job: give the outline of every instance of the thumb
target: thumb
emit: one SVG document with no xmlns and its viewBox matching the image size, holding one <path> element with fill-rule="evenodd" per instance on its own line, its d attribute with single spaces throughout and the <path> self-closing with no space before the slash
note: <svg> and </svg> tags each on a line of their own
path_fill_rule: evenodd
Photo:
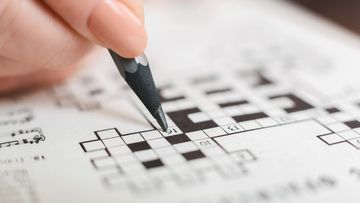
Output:
<svg viewBox="0 0 360 203">
<path fill-rule="evenodd" d="M 74 0 L 64 0 L 60 1 L 56 0 L 43 0 L 48 6 L 60 16 L 76 31 L 89 40 L 111 49 L 112 49 L 124 57 L 134 57 L 139 55 L 144 51 L 146 44 L 146 33 L 143 24 L 143 9 L 140 0 Z"/>
</svg>

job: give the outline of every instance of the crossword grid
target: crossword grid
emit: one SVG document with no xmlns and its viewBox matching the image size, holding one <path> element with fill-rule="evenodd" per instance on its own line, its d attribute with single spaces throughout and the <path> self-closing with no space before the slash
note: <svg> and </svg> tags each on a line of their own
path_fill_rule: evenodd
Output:
<svg viewBox="0 0 360 203">
<path fill-rule="evenodd" d="M 245 74 L 245 85 L 238 82 L 228 83 L 221 80 L 221 76 L 210 75 L 205 77 L 192 79 L 189 83 L 165 85 L 159 88 L 160 97 L 171 130 L 166 133 L 154 129 L 126 134 L 121 134 L 121 129 L 113 128 L 95 131 L 95 139 L 85 141 L 80 143 L 83 150 L 89 157 L 94 168 L 102 174 L 103 182 L 110 188 L 118 188 L 129 189 L 134 193 L 154 191 L 173 185 L 180 186 L 184 184 L 194 185 L 217 177 L 221 179 L 245 176 L 248 171 L 246 165 L 259 159 L 248 149 L 239 149 L 235 152 L 226 152 L 213 138 L 301 121 L 313 118 L 333 133 L 318 136 L 319 139 L 330 145 L 341 143 L 348 143 L 360 149 L 360 135 L 357 129 L 360 125 L 359 121 L 352 119 L 335 107 L 323 108 L 316 108 L 292 89 L 283 89 L 277 90 L 277 83 L 258 70 Z M 150 114 L 144 111 L 145 117 L 151 118 Z M 252 92 L 246 96 L 246 88 Z M 187 88 L 192 88 L 190 92 Z"/>
<path fill-rule="evenodd" d="M 332 107 L 326 109 L 326 110 L 330 116 L 326 117 L 317 118 L 318 121 L 329 129 L 333 133 L 326 135 L 318 136 L 318 138 L 324 142 L 329 145 L 334 145 L 343 143 L 345 144 L 349 144 L 356 148 L 356 149 L 360 149 L 360 121 L 349 115 L 343 112 L 338 108 Z"/>
<path fill-rule="evenodd" d="M 344 144 L 349 144 L 357 149 L 360 149 L 360 120 L 359 103 L 357 100 L 354 102 L 350 102 L 351 107 L 348 111 L 341 110 L 341 107 L 349 108 L 349 102 L 341 101 L 335 106 L 317 107 L 317 112 L 311 112 L 306 115 L 301 115 L 297 118 L 312 118 L 316 120 L 330 131 L 333 133 L 325 135 L 321 135 L 317 136 L 319 139 L 329 145 Z M 294 105 L 290 108 L 284 108 L 285 111 L 290 114 L 294 112 L 302 111 L 311 109 L 315 107 L 304 101 L 295 95 L 288 94 L 286 95 L 282 95 L 292 99 L 291 100 L 297 105 Z M 256 87 L 264 85 L 267 86 L 270 84 L 275 84 L 260 72 L 256 72 L 250 73 L 253 78 L 253 86 Z M 273 96 L 269 99 L 274 99 L 279 98 L 279 96 Z"/>
<path fill-rule="evenodd" d="M 166 169 L 170 173 L 162 177 L 157 177 L 158 182 L 162 180 L 167 182 L 172 181 L 177 185 L 192 184 L 203 181 L 205 174 L 210 172 L 216 172 L 220 177 L 225 178 L 234 177 L 244 175 L 247 171 L 243 164 L 254 162 L 256 158 L 248 149 L 241 149 L 236 152 L 228 153 L 213 141 L 212 137 L 226 134 L 226 132 L 220 128 L 214 128 L 188 133 L 183 133 L 177 128 L 171 128 L 168 134 L 157 130 L 152 130 L 122 135 L 114 128 L 94 132 L 97 139 L 80 143 L 85 153 L 103 154 L 104 156 L 91 159 L 91 162 L 96 169 L 101 171 L 106 170 L 116 171 L 116 176 L 113 172 L 104 177 L 104 182 L 113 186 L 120 183 L 121 184 L 132 185 L 134 192 L 155 190 L 154 179 L 147 180 L 144 187 L 144 182 L 134 185 L 134 182 L 126 180 L 126 175 L 138 176 L 147 171 Z M 167 178 L 170 174 L 171 178 Z"/>
</svg>

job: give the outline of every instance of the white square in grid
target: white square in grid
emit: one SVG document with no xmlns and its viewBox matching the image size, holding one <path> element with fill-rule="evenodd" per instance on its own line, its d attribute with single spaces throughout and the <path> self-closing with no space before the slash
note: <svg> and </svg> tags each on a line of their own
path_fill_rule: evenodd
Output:
<svg viewBox="0 0 360 203">
<path fill-rule="evenodd" d="M 198 103 L 197 107 L 198 105 L 199 107 L 200 108 L 206 105 L 211 104 L 211 102 L 209 102 L 209 99 L 200 94 L 192 94 L 191 97 L 194 102 L 195 100 L 197 105 Z"/>
<path fill-rule="evenodd" d="M 360 149 L 360 138 L 353 138 L 355 139 L 348 140 L 352 145 L 358 149 Z"/>
<path fill-rule="evenodd" d="M 334 144 L 339 142 L 344 141 L 344 139 L 336 134 L 330 134 L 328 135 L 324 135 L 319 137 L 328 144 Z"/>
<path fill-rule="evenodd" d="M 335 124 L 330 124 L 326 125 L 328 128 L 335 132 L 343 131 L 346 130 L 350 129 L 349 127 L 342 123 L 333 123 Z"/>
<path fill-rule="evenodd" d="M 125 164 L 120 166 L 125 173 L 127 174 L 131 174 L 138 175 L 145 171 L 145 169 L 142 164 L 137 163 L 133 163 L 131 164 Z"/>
<path fill-rule="evenodd" d="M 208 111 L 207 114 L 208 114 L 210 118 L 217 118 L 226 116 L 226 115 L 223 111 L 218 109 L 213 109 L 215 110 Z"/>
<path fill-rule="evenodd" d="M 240 150 L 236 152 L 233 152 L 229 155 L 238 163 L 242 163 L 251 162 L 256 160 L 256 158 L 250 151 L 246 150 Z"/>
<path fill-rule="evenodd" d="M 127 180 L 124 179 L 122 174 L 117 173 L 119 172 L 113 172 L 115 173 L 111 173 L 105 174 L 102 176 L 111 187 L 118 188 L 122 188 L 127 186 Z"/>
<path fill-rule="evenodd" d="M 113 156 L 117 163 L 121 164 L 119 165 L 121 166 L 133 163 L 137 163 L 138 162 L 135 156 L 131 153 L 132 154 L 125 154 L 114 156 Z"/>
<path fill-rule="evenodd" d="M 150 150 L 145 150 L 136 152 L 134 153 L 139 160 L 143 162 L 146 161 L 157 159 L 158 157 L 157 155 L 153 150 L 149 149 Z"/>
<path fill-rule="evenodd" d="M 196 140 L 208 138 L 208 136 L 202 131 L 196 131 L 194 132 L 186 133 L 186 134 L 190 139 L 191 140 Z"/>
<path fill-rule="evenodd" d="M 294 106 L 295 105 L 293 101 L 288 98 L 282 97 L 281 98 L 277 98 L 272 100 L 278 107 L 280 107 L 284 109 L 286 108 L 290 108 Z"/>
<path fill-rule="evenodd" d="M 174 122 L 167 116 L 169 115 L 165 115 L 165 117 L 169 127 L 173 127 L 176 126 Z"/>
<path fill-rule="evenodd" d="M 207 112 L 213 110 L 215 110 L 219 108 L 216 104 L 212 103 L 208 103 L 208 100 L 206 100 L 206 103 L 202 103 L 199 105 L 199 109 L 203 112 Z"/>
<path fill-rule="evenodd" d="M 225 97 L 227 96 L 223 94 L 225 93 L 220 93 L 222 94 L 214 94 L 209 96 L 211 100 L 215 103 L 223 103 L 228 101 L 229 100 Z"/>
<path fill-rule="evenodd" d="M 181 176 L 187 176 L 188 174 L 189 173 L 194 172 L 190 165 L 188 164 L 179 164 L 172 167 L 171 167 L 172 169 L 172 173 L 173 171 L 175 176 L 176 174 L 176 176 L 181 178 Z"/>
<path fill-rule="evenodd" d="M 178 165 L 174 167 L 172 167 L 172 172 L 173 170 L 176 175 L 176 177 L 177 181 L 183 184 L 190 185 L 194 183 L 200 182 L 199 181 L 199 174 L 197 174 L 195 170 L 193 170 L 190 166 L 182 165 Z M 179 168 L 180 167 L 182 168 Z"/>
<path fill-rule="evenodd" d="M 206 114 L 202 112 L 196 112 L 198 113 L 193 113 L 188 115 L 189 118 L 192 122 L 197 123 L 206 121 L 210 120 L 210 117 Z"/>
<path fill-rule="evenodd" d="M 244 114 L 245 113 L 241 110 L 240 106 L 233 106 L 229 107 L 223 108 L 224 111 L 227 115 L 232 116 Z"/>
<path fill-rule="evenodd" d="M 201 150 L 206 156 L 207 157 L 215 157 L 223 155 L 227 154 L 226 153 L 226 152 L 218 146 L 214 147 L 206 148 L 201 149 Z"/>
<path fill-rule="evenodd" d="M 360 128 L 354 128 L 356 129 L 351 129 L 354 131 L 358 133 L 359 135 L 360 133 Z"/>
<path fill-rule="evenodd" d="M 330 116 L 324 116 L 320 117 L 317 117 L 316 120 L 317 120 L 321 123 L 325 125 L 328 124 L 337 122 L 335 119 Z"/>
<path fill-rule="evenodd" d="M 184 142 L 186 143 L 182 143 L 173 145 L 173 146 L 178 152 L 183 153 L 197 150 L 198 148 L 191 142 Z"/>
<path fill-rule="evenodd" d="M 303 112 L 299 112 L 297 113 L 293 113 L 292 116 L 294 119 L 298 121 L 307 119 L 311 118 L 307 115 L 305 115 L 307 114 Z"/>
<path fill-rule="evenodd" d="M 220 171 L 219 172 L 227 176 L 242 175 L 246 172 L 246 171 L 242 165 L 235 163 L 227 163 L 219 165 L 216 169 Z"/>
<path fill-rule="evenodd" d="M 177 105 L 176 106 L 176 102 L 165 102 L 167 103 L 163 103 L 162 106 L 162 107 L 165 112 L 169 112 L 176 111 L 179 109 Z"/>
<path fill-rule="evenodd" d="M 238 122 L 240 123 L 238 124 L 246 130 L 256 129 L 262 127 L 255 121 L 246 121 L 242 122 Z"/>
<path fill-rule="evenodd" d="M 273 117 L 278 116 L 282 116 L 280 115 L 288 114 L 282 109 L 273 108 L 269 109 L 266 109 L 264 112 L 268 115 Z"/>
<path fill-rule="evenodd" d="M 360 135 L 354 131 L 352 130 L 347 130 L 349 131 L 338 132 L 337 134 L 346 140 L 352 139 L 355 138 L 360 137 Z"/>
<path fill-rule="evenodd" d="M 229 124 L 234 123 L 236 123 L 236 121 L 230 117 L 223 117 L 221 118 L 216 118 L 212 120 L 216 123 L 216 124 L 220 126 Z"/>
<path fill-rule="evenodd" d="M 342 112 L 340 112 L 332 114 L 332 117 L 337 120 L 340 121 L 344 122 L 343 121 L 353 120 L 353 117 L 350 116 Z"/>
<path fill-rule="evenodd" d="M 240 95 L 232 92 L 226 96 L 227 100 L 227 102 L 234 102 L 238 101 L 245 100 L 245 98 L 241 96 L 238 96 Z"/>
<path fill-rule="evenodd" d="M 177 101 L 177 106 L 181 109 L 185 109 L 195 107 L 195 104 L 191 101 L 184 99 L 186 100 L 181 100 Z"/>
<path fill-rule="evenodd" d="M 235 123 L 233 124 L 231 124 L 222 126 L 223 129 L 228 133 L 234 133 L 244 131 L 244 130 L 239 124 Z"/>
<path fill-rule="evenodd" d="M 115 138 L 104 139 L 103 141 L 104 145 L 108 148 L 110 147 L 117 146 L 125 144 L 123 140 L 119 137 L 113 137 Z"/>
<path fill-rule="evenodd" d="M 199 160 L 189 162 L 190 165 L 194 168 L 200 170 L 205 169 L 212 168 L 213 164 L 209 159 L 197 159 Z"/>
<path fill-rule="evenodd" d="M 136 143 L 139 142 L 144 141 L 144 140 L 140 134 L 138 133 L 134 134 L 132 134 L 124 136 L 122 136 L 122 137 L 126 144 Z"/>
<path fill-rule="evenodd" d="M 114 156 L 119 155 L 131 153 L 131 151 L 128 146 L 124 145 L 120 145 L 122 146 L 119 146 L 108 148 L 108 150 L 110 153 L 110 154 Z"/>
<path fill-rule="evenodd" d="M 155 130 L 154 131 L 142 132 L 141 135 L 146 139 L 144 140 L 149 140 L 158 138 L 162 138 L 163 137 L 159 131 Z"/>
<path fill-rule="evenodd" d="M 107 157 L 105 158 L 101 158 L 95 159 L 93 160 L 95 165 L 97 165 L 95 166 L 101 169 L 102 168 L 116 167 L 117 164 L 116 164 L 115 160 L 111 157 Z"/>
<path fill-rule="evenodd" d="M 163 88 L 161 91 L 162 96 L 167 99 L 177 97 L 182 96 L 182 92 L 178 89 L 177 88 L 172 86 L 168 86 L 168 87 Z"/>
<path fill-rule="evenodd" d="M 161 157 L 162 162 L 163 160 L 164 165 L 169 166 L 173 166 L 178 164 L 182 164 L 185 163 L 186 160 L 181 156 L 177 154 L 173 154 L 173 155 Z"/>
<path fill-rule="evenodd" d="M 296 119 L 289 115 L 280 115 L 282 116 L 277 116 L 272 118 L 277 122 L 281 124 L 284 124 L 294 122 L 296 121 Z"/>
<path fill-rule="evenodd" d="M 177 154 L 177 151 L 171 146 L 167 146 L 169 147 L 156 148 L 154 149 L 159 156 L 162 157 L 170 155 Z"/>
<path fill-rule="evenodd" d="M 234 160 L 226 154 L 225 154 L 221 156 L 219 156 L 216 158 L 211 159 L 214 161 L 212 162 L 214 162 L 218 165 L 220 165 L 230 163 L 234 163 Z"/>
<path fill-rule="evenodd" d="M 96 132 L 98 136 L 102 139 L 105 139 L 114 137 L 118 137 L 120 136 L 115 129 L 111 129 L 107 130 L 99 131 Z"/>
<path fill-rule="evenodd" d="M 271 118 L 263 118 L 255 120 L 263 127 L 273 126 L 278 124 L 276 121 Z"/>
<path fill-rule="evenodd" d="M 273 103 L 270 103 L 266 101 L 260 100 L 258 101 L 257 102 L 257 106 L 262 109 L 268 109 L 266 110 L 270 109 L 274 109 L 274 107 Z M 272 94 L 268 91 L 263 92 L 268 95 L 270 95 Z M 276 109 L 278 109 L 277 107 Z"/>
<path fill-rule="evenodd" d="M 99 150 L 87 152 L 86 155 L 88 157 L 91 159 L 95 159 L 96 158 L 109 156 L 107 152 L 106 153 L 105 149 L 101 150 Z"/>
<path fill-rule="evenodd" d="M 193 141 L 196 146 L 200 149 L 211 147 L 213 147 L 217 146 L 215 142 L 212 139 L 208 138 L 206 139 L 204 139 Z"/>
<path fill-rule="evenodd" d="M 319 117 L 325 116 L 329 115 L 322 109 L 319 109 L 313 108 L 314 109 L 309 109 L 304 112 L 309 116 L 307 117 L 316 117 L 314 118 Z"/>
<path fill-rule="evenodd" d="M 103 143 L 99 140 L 95 140 L 97 141 L 91 141 L 83 143 L 83 145 L 86 151 L 91 151 L 95 150 L 104 149 L 105 147 Z"/>
<path fill-rule="evenodd" d="M 148 143 L 153 149 L 167 146 L 170 146 L 170 143 L 164 138 L 157 138 L 159 139 L 155 139 L 147 141 Z"/>
<path fill-rule="evenodd" d="M 245 105 L 241 105 L 240 108 L 244 115 L 245 114 L 249 114 L 259 112 L 259 110 L 256 106 L 249 104 L 243 104 Z"/>
<path fill-rule="evenodd" d="M 170 136 L 175 135 L 182 134 L 182 131 L 177 127 L 169 127 L 167 131 L 168 132 L 165 132 L 161 131 L 161 134 L 166 137 L 166 136 Z"/>
<path fill-rule="evenodd" d="M 213 127 L 215 128 L 210 128 L 203 131 L 210 137 L 213 137 L 223 135 L 227 133 L 220 127 Z"/>
<path fill-rule="evenodd" d="M 168 177 L 172 175 L 172 172 L 168 169 L 170 168 L 164 167 L 158 167 L 156 168 L 152 168 L 151 170 L 147 170 L 148 173 L 151 173 L 151 177 L 153 177 L 155 179 L 162 179 L 164 177 Z M 161 161 L 165 164 L 163 165 L 166 165 L 163 161 Z"/>
</svg>

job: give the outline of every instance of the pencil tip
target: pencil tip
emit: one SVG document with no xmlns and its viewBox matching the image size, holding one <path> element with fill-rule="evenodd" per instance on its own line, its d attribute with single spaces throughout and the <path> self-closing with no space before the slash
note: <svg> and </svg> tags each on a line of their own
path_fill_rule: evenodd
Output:
<svg viewBox="0 0 360 203">
<path fill-rule="evenodd" d="M 168 128 L 168 125 L 165 118 L 165 115 L 161 106 L 160 106 L 158 110 L 155 112 L 154 117 L 157 121 L 160 126 L 164 132 L 166 132 Z"/>
</svg>

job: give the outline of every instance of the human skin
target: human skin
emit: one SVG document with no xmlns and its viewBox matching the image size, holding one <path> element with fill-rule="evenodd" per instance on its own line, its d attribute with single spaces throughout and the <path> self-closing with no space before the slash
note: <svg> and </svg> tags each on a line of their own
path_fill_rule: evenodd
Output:
<svg viewBox="0 0 360 203">
<path fill-rule="evenodd" d="M 146 33 L 144 27 L 142 0 L 0 0 L 0 94 L 5 94 L 19 90 L 61 81 L 81 66 L 81 61 L 99 45 L 113 50 L 122 56 L 127 58 L 138 56 L 144 51 L 146 44 Z"/>
</svg>

